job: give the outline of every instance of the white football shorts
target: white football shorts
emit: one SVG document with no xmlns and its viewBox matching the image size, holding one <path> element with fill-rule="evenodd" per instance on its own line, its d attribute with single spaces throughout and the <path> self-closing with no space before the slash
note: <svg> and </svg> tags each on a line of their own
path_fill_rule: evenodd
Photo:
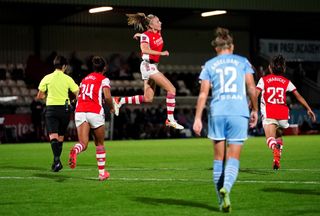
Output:
<svg viewBox="0 0 320 216">
<path fill-rule="evenodd" d="M 100 114 L 85 112 L 76 112 L 75 115 L 75 123 L 76 127 L 79 127 L 83 122 L 87 122 L 89 123 L 91 128 L 94 129 L 99 127 L 103 125 L 105 125 L 105 116 Z"/>
<path fill-rule="evenodd" d="M 142 77 L 142 80 L 148 80 L 150 76 L 151 75 L 152 75 L 159 72 L 158 67 L 157 69 L 157 64 L 152 64 L 146 61 L 142 61 L 140 65 L 140 69 Z"/>
<path fill-rule="evenodd" d="M 268 118 L 264 118 L 262 122 L 264 124 L 262 125 L 267 125 L 274 124 L 278 126 L 279 127 L 284 128 L 288 128 L 289 126 L 288 120 L 279 120 Z"/>
</svg>

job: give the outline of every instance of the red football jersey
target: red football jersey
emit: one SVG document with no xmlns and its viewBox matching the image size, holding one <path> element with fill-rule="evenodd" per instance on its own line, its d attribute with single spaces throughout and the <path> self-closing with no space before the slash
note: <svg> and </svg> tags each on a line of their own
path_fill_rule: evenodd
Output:
<svg viewBox="0 0 320 216">
<path fill-rule="evenodd" d="M 289 111 L 288 107 L 286 103 L 286 92 L 291 92 L 296 90 L 296 88 L 291 81 L 284 77 L 278 75 L 270 74 L 263 77 L 258 81 L 257 87 L 261 92 L 262 96 L 261 97 L 261 112 L 264 118 L 270 118 L 278 120 L 287 120 L 289 117 Z"/>
<path fill-rule="evenodd" d="M 110 80 L 101 74 L 96 72 L 92 72 L 87 76 L 83 79 L 80 85 L 80 90 L 78 98 L 77 106 L 76 107 L 76 112 L 88 112 L 100 114 L 104 114 L 104 110 L 102 106 L 102 97 L 103 93 L 102 89 L 105 88 L 110 88 Z"/>
<path fill-rule="evenodd" d="M 149 44 L 150 49 L 152 50 L 161 52 L 163 47 L 163 40 L 161 34 L 161 32 L 157 32 L 155 33 L 151 31 L 144 31 L 146 32 L 142 33 L 140 39 L 140 43 L 145 43 Z M 160 59 L 160 55 L 156 55 L 142 54 L 142 59 L 144 60 L 153 62 L 158 63 Z"/>
</svg>

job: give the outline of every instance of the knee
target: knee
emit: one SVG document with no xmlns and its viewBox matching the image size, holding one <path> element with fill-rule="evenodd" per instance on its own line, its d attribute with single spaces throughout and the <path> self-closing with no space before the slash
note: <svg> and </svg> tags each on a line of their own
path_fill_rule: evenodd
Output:
<svg viewBox="0 0 320 216">
<path fill-rule="evenodd" d="M 173 94 L 175 95 L 176 93 L 176 88 L 174 86 L 168 90 L 168 93 Z"/>
<path fill-rule="evenodd" d="M 151 96 L 145 95 L 144 98 L 144 102 L 147 103 L 152 103 L 153 101 L 153 96 Z"/>
</svg>

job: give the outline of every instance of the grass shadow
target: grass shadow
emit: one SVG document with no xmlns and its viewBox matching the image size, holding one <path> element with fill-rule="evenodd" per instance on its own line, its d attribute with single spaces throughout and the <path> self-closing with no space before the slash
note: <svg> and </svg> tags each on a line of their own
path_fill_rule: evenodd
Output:
<svg viewBox="0 0 320 216">
<path fill-rule="evenodd" d="M 92 163 L 88 164 L 90 163 L 79 163 L 79 167 L 86 168 L 95 168 L 98 166 L 96 164 Z"/>
<path fill-rule="evenodd" d="M 70 179 L 70 176 L 63 175 L 55 173 L 38 173 L 33 175 L 34 177 L 43 178 L 54 180 L 57 182 L 63 182 L 68 179 Z"/>
<path fill-rule="evenodd" d="M 260 175 L 269 175 L 273 173 L 274 173 L 274 171 L 270 169 L 271 170 L 259 170 L 247 168 L 242 168 L 244 169 L 240 169 L 239 172 L 251 174 Z"/>
<path fill-rule="evenodd" d="M 270 192 L 274 193 L 275 192 L 288 193 L 293 194 L 297 194 L 302 195 L 300 194 L 307 195 L 315 195 L 319 196 L 320 195 L 320 191 L 313 190 L 301 189 L 292 189 L 276 188 L 265 188 L 261 190 L 264 192 Z"/>
<path fill-rule="evenodd" d="M 22 170 L 26 171 L 24 170 L 35 171 L 43 171 L 47 170 L 47 169 L 43 167 L 27 166 L 21 166 L 5 165 L 0 165 L 0 169 L 4 169 L 11 170 L 9 169 L 18 170 Z"/>
<path fill-rule="evenodd" d="M 132 200 L 139 202 L 151 205 L 157 205 L 164 204 L 168 205 L 185 206 L 196 208 L 200 208 L 209 210 L 210 211 L 219 211 L 219 209 L 203 203 L 201 203 L 190 201 L 185 200 L 168 198 L 166 199 L 159 198 L 141 197 L 136 197 Z"/>
<path fill-rule="evenodd" d="M 303 215 L 320 215 L 319 212 L 320 214 L 320 210 L 317 209 L 317 207 L 314 207 L 314 209 L 310 209 L 300 210 L 296 211 L 298 210 L 289 210 L 286 212 L 286 216 L 290 216 Z"/>
<path fill-rule="evenodd" d="M 260 175 L 268 175 L 274 173 L 274 170 L 260 170 L 249 168 L 243 168 L 239 170 L 239 172 L 251 174 Z M 212 172 L 213 168 L 209 168 L 206 170 L 211 170 Z"/>
</svg>

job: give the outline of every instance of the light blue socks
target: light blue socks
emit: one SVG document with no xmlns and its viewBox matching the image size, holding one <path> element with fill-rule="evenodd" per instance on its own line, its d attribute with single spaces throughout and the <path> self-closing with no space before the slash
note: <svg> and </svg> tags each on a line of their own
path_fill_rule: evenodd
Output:
<svg viewBox="0 0 320 216">
<path fill-rule="evenodd" d="M 223 161 L 219 160 L 214 160 L 213 163 L 213 179 L 215 186 L 216 191 L 218 199 L 219 205 L 222 203 L 222 198 L 221 198 L 219 190 L 223 187 L 223 178 L 224 180 L 223 171 Z"/>
<path fill-rule="evenodd" d="M 226 163 L 224 174 L 224 178 L 223 187 L 228 191 L 226 192 L 230 193 L 232 187 L 235 182 L 238 175 L 239 169 L 239 160 L 234 158 L 229 158 Z"/>
</svg>

